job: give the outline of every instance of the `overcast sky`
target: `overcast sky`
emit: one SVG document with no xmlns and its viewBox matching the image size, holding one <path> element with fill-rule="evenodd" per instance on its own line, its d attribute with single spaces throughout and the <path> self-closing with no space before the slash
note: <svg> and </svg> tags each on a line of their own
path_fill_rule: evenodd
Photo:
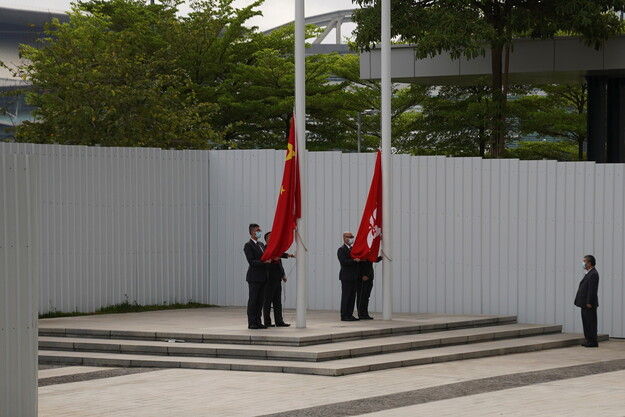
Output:
<svg viewBox="0 0 625 417">
<path fill-rule="evenodd" d="M 295 0 L 265 0 L 264 4 L 261 8 L 263 16 L 250 21 L 254 25 L 258 26 L 262 30 L 268 29 L 294 20 L 294 8 Z M 58 11 L 65 11 L 69 9 L 72 0 L 0 0 L 0 6 L 22 9 Z M 350 9 L 355 7 L 351 0 L 306 0 L 306 16 L 309 17 L 324 13 L 346 9 Z M 235 6 L 241 7 L 252 3 L 252 0 L 235 0 Z M 187 5 L 190 1 L 186 0 L 184 5 L 180 6 L 181 11 L 188 11 L 189 9 Z"/>
</svg>

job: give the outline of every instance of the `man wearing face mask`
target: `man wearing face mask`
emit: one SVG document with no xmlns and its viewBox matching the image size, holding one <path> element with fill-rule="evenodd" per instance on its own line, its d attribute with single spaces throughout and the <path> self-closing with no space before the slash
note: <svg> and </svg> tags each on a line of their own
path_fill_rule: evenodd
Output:
<svg viewBox="0 0 625 417">
<path fill-rule="evenodd" d="M 258 224 L 253 223 L 249 225 L 250 240 L 244 244 L 244 252 L 249 265 L 246 276 L 246 280 L 248 284 L 249 292 L 247 307 L 248 329 L 266 329 L 267 327 L 261 323 L 261 316 L 266 283 L 267 279 L 267 265 L 272 260 L 260 261 L 266 247 L 259 240 L 262 235 L 262 230 Z"/>
<path fill-rule="evenodd" d="M 340 279 L 342 288 L 341 303 L 341 321 L 358 321 L 353 315 L 357 290 L 358 280 L 360 276 L 360 258 L 352 259 L 350 255 L 351 249 L 354 242 L 354 237 L 351 232 L 347 231 L 343 233 L 343 240 L 344 244 L 337 250 L 337 255 L 340 265 L 339 279 Z"/>
<path fill-rule="evenodd" d="M 595 257 L 591 255 L 587 255 L 583 258 L 582 267 L 586 272 L 584 277 L 581 281 L 575 299 L 575 305 L 581 308 L 581 312 L 584 334 L 586 341 L 582 346 L 587 347 L 598 347 L 597 330 L 598 287 L 599 283 L 599 275 L 595 267 L 596 263 Z"/>
</svg>

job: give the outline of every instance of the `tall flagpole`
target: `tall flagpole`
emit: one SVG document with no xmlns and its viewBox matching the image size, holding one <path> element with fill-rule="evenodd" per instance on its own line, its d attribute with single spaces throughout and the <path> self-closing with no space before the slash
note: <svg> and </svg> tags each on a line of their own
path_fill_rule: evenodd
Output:
<svg viewBox="0 0 625 417">
<path fill-rule="evenodd" d="M 383 193 L 382 210 L 383 234 L 382 239 L 383 261 L 383 320 L 392 320 L 392 310 L 393 292 L 391 271 L 392 267 L 391 244 L 392 219 L 391 212 L 391 88 L 391 5 L 391 0 L 382 0 L 381 9 L 381 122 L 382 152 L 382 187 Z"/>
<path fill-rule="evenodd" d="M 306 142 L 305 75 L 305 0 L 296 0 L 295 5 L 295 106 L 297 149 L 300 172 L 301 207 L 301 216 L 297 221 L 297 233 L 296 237 L 297 245 L 296 254 L 297 276 L 296 319 L 298 328 L 306 328 L 307 302 L 307 257 L 306 246 L 307 186 L 307 169 Z"/>
</svg>

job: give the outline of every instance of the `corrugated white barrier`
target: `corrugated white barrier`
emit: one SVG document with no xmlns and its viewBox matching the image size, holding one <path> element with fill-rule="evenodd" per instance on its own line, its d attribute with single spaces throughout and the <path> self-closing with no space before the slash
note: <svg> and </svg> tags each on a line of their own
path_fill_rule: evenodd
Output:
<svg viewBox="0 0 625 417">
<path fill-rule="evenodd" d="M 0 153 L 0 353 L 0 416 L 29 417 L 37 415 L 37 328 L 38 306 L 37 300 L 38 282 L 36 234 L 38 229 L 36 212 L 38 204 L 36 198 L 36 185 L 37 169 L 31 156 Z"/>
<path fill-rule="evenodd" d="M 31 145 L 8 145 L 21 153 L 38 154 L 40 163 L 40 206 L 41 270 L 40 311 L 93 311 L 100 307 L 127 301 L 131 303 L 150 304 L 196 301 L 208 302 L 208 237 L 209 201 L 207 152 L 179 152 L 150 149 Z"/>
<path fill-rule="evenodd" d="M 550 161 L 486 160 L 474 158 L 417 157 L 393 155 L 393 267 L 395 312 L 514 314 L 523 322 L 563 324 L 565 331 L 581 332 L 581 321 L 572 301 L 583 272 L 580 267 L 582 255 L 595 254 L 601 277 L 599 331 L 625 337 L 625 285 L 625 185 L 623 164 L 561 163 Z M 126 300 L 143 304 L 194 300 L 222 305 L 245 305 L 247 298 L 243 244 L 248 238 L 247 225 L 257 221 L 265 231 L 270 230 L 283 168 L 284 151 L 258 150 L 220 151 L 183 151 L 2 144 L 0 153 L 35 154 L 40 160 L 41 310 L 86 311 Z M 336 253 L 343 229 L 357 230 L 371 179 L 375 154 L 309 153 L 308 202 L 309 308 L 338 311 L 340 299 Z M 286 307 L 295 307 L 295 260 L 284 261 L 290 280 L 285 286 Z M 373 311 L 382 311 L 382 264 L 377 265 L 372 302 Z"/>
</svg>

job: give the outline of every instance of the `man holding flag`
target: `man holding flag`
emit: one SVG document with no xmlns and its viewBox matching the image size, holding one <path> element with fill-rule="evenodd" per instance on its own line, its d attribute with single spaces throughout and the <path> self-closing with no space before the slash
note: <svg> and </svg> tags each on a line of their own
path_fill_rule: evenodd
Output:
<svg viewBox="0 0 625 417">
<path fill-rule="evenodd" d="M 353 258 L 351 254 L 354 241 L 354 235 L 350 232 L 346 230 L 343 234 L 343 245 L 337 251 L 337 255 L 340 265 L 339 279 L 341 282 L 341 309 L 340 313 L 341 317 L 341 321 L 357 321 L 358 319 L 353 316 L 354 306 L 358 285 L 358 281 L 360 277 L 360 258 Z"/>
<path fill-rule="evenodd" d="M 290 325 L 283 321 L 281 313 L 280 293 L 278 291 L 284 272 L 279 262 L 281 257 L 294 256 L 285 254 L 294 241 L 294 234 L 296 227 L 296 220 L 301 217 L 301 197 L 295 126 L 295 117 L 292 117 L 285 161 L 284 171 L 272 228 L 271 239 L 267 239 L 267 244 L 260 261 L 269 264 L 267 268 L 269 276 L 269 288 L 265 300 L 264 315 L 265 323 L 262 327 L 271 326 L 270 313 L 270 303 L 274 302 L 274 314 L 276 321 L 275 326 L 287 327 Z M 275 273 L 279 275 L 276 280 Z"/>
<path fill-rule="evenodd" d="M 246 275 L 246 280 L 248 284 L 249 292 L 247 307 L 248 329 L 263 329 L 268 328 L 261 323 L 261 316 L 267 278 L 267 264 L 271 262 L 270 260 L 264 261 L 261 258 L 266 249 L 264 245 L 259 240 L 262 235 L 262 231 L 259 225 L 252 222 L 249 226 L 250 240 L 244 244 L 244 252 L 249 266 Z"/>
<path fill-rule="evenodd" d="M 356 302 L 359 319 L 363 319 L 368 320 L 373 319 L 368 312 L 369 297 L 373 286 L 373 262 L 379 262 L 383 259 L 379 256 L 382 233 L 382 185 L 381 154 L 378 149 L 374 171 L 374 173 L 369 193 L 361 221 L 357 236 L 350 253 L 351 257 L 355 260 L 360 260 L 360 273 L 357 284 Z"/>
</svg>

